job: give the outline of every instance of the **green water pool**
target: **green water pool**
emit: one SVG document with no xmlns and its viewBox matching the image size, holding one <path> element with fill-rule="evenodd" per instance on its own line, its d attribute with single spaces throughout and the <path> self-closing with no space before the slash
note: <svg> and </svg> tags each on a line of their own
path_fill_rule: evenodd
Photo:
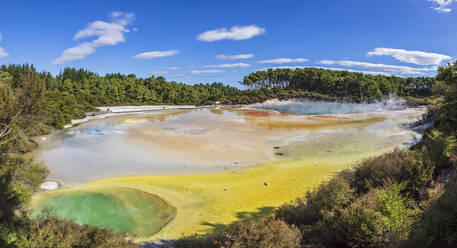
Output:
<svg viewBox="0 0 457 248">
<path fill-rule="evenodd" d="M 67 191 L 45 194 L 40 195 L 39 203 L 31 215 L 36 216 L 44 211 L 48 211 L 51 215 L 55 215 L 66 219 L 73 220 L 79 224 L 89 224 L 104 228 L 107 228 L 118 234 L 126 234 L 136 237 L 148 237 L 160 231 L 166 224 L 172 220 L 175 214 L 175 209 L 156 196 L 136 189 L 124 188 L 104 188 L 93 190 L 79 190 Z"/>
</svg>

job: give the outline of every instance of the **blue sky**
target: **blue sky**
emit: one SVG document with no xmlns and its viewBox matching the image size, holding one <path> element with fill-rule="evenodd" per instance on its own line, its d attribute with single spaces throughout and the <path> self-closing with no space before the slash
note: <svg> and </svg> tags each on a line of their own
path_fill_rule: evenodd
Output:
<svg viewBox="0 0 457 248">
<path fill-rule="evenodd" d="M 210 83 L 216 81 L 234 85 L 250 72 L 271 67 L 325 67 L 403 76 L 433 75 L 436 66 L 446 63 L 457 57 L 457 0 L 356 0 L 236 1 L 95 1 L 8 1 L 3 3 L 0 12 L 0 64 L 32 62 L 38 69 L 57 73 L 64 67 L 82 67 L 103 75 L 110 72 L 134 73 L 139 76 L 162 75 L 171 80 L 189 83 Z"/>
</svg>

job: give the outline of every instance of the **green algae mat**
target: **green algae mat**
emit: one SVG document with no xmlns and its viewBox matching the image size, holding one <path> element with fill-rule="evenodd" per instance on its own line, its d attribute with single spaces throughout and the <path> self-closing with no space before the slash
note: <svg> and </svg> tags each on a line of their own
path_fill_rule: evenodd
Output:
<svg viewBox="0 0 457 248">
<path fill-rule="evenodd" d="M 114 188 L 101 188 L 86 190 L 65 190 L 57 192 L 47 193 L 41 194 L 37 202 L 33 203 L 38 206 L 33 213 L 33 217 L 44 211 L 48 211 L 52 215 L 75 221 L 79 224 L 89 224 L 104 228 L 107 228 L 118 234 L 125 234 L 136 237 L 148 237 L 160 231 L 166 224 L 172 220 L 175 214 L 175 209 L 156 196 L 137 189 L 116 187 Z"/>
</svg>

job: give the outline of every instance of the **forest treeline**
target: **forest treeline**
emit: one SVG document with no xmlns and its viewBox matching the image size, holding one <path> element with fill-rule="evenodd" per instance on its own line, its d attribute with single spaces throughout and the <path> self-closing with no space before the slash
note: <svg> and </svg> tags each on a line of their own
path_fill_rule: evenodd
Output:
<svg viewBox="0 0 457 248">
<path fill-rule="evenodd" d="M 433 95 L 433 93 L 443 87 L 443 84 L 431 77 L 425 77 L 405 78 L 394 76 L 364 74 L 356 72 L 323 69 L 319 68 L 303 68 L 289 69 L 269 69 L 265 71 L 260 71 L 254 72 L 244 77 L 242 84 L 251 89 L 275 88 L 278 87 L 291 90 L 311 92 L 345 99 L 351 101 L 359 102 L 364 101 L 371 101 L 386 95 L 393 94 L 400 96 L 427 97 Z"/>
<path fill-rule="evenodd" d="M 370 75 L 354 72 L 328 70 L 316 68 L 296 69 L 280 69 L 254 72 L 245 77 L 242 83 L 251 90 L 243 90 L 220 83 L 189 85 L 172 81 L 168 81 L 163 77 L 138 78 L 133 74 L 126 75 L 120 74 L 107 74 L 103 76 L 83 69 L 66 68 L 60 73 L 54 76 L 48 72 L 37 72 L 33 65 L 4 65 L 0 67 L 4 83 L 8 82 L 13 92 L 24 87 L 23 75 L 33 74 L 37 79 L 37 89 L 43 94 L 42 103 L 48 116 L 46 125 L 60 128 L 71 119 L 81 118 L 85 112 L 93 111 L 95 106 L 136 105 L 209 105 L 217 102 L 229 105 L 248 104 L 261 102 L 274 98 L 284 99 L 299 98 L 308 98 L 333 101 L 349 101 L 353 102 L 372 101 L 387 95 L 393 94 L 404 97 L 413 102 L 419 100 L 419 104 L 425 104 L 423 98 L 442 93 L 443 84 L 431 77 L 403 78 L 392 76 Z"/>
<path fill-rule="evenodd" d="M 218 83 L 190 85 L 167 81 L 162 77 L 138 78 L 134 75 L 108 74 L 101 76 L 85 70 L 68 68 L 54 76 L 46 72 L 37 72 L 32 65 L 0 66 L 0 247 L 135 247 L 136 245 L 109 231 L 89 226 L 79 226 L 72 222 L 49 216 L 33 219 L 28 218 L 28 206 L 32 195 L 49 173 L 45 165 L 34 162 L 29 154 L 36 146 L 31 137 L 47 133 L 62 127 L 73 119 L 83 118 L 88 111 L 94 111 L 96 106 L 146 104 L 186 104 L 204 105 L 219 102 L 223 104 L 244 104 L 264 101 L 273 98 L 285 99 L 299 97 L 332 100 L 367 101 L 393 93 L 401 96 L 422 99 L 435 94 L 446 95 L 444 102 L 437 108 L 434 129 L 428 130 L 423 142 L 410 151 L 395 151 L 386 155 L 361 162 L 354 170 L 346 172 L 319 187 L 294 203 L 279 208 L 273 218 L 237 223 L 227 228 L 226 232 L 207 237 L 187 237 L 177 244 L 186 247 L 297 247 L 305 245 L 313 247 L 381 247 L 387 244 L 422 243 L 432 244 L 438 241 L 443 245 L 455 245 L 455 222 L 439 221 L 443 219 L 457 220 L 450 204 L 457 198 L 457 184 L 451 174 L 455 165 L 457 117 L 457 63 L 441 68 L 436 78 L 403 79 L 394 77 L 365 75 L 358 73 L 313 69 L 312 77 L 303 76 L 308 70 L 299 69 L 292 71 L 294 76 L 286 81 L 278 75 L 288 70 L 258 72 L 250 75 L 252 90 L 243 90 Z M 270 79 L 254 78 L 263 73 L 277 75 Z M 317 90 L 316 82 L 322 82 Z"/>
</svg>

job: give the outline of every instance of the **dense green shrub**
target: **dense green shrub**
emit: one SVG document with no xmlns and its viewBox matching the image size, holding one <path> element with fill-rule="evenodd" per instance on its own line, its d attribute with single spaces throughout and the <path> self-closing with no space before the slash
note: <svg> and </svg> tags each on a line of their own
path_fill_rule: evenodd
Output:
<svg viewBox="0 0 457 248">
<path fill-rule="evenodd" d="M 300 230 L 297 227 L 288 225 L 288 224 L 280 220 L 262 218 L 264 219 L 237 222 L 227 227 L 223 234 L 217 234 L 205 237 L 191 236 L 182 239 L 177 242 L 177 247 L 188 248 L 217 248 L 215 247 L 225 248 L 300 248 L 301 236 Z"/>
<path fill-rule="evenodd" d="M 438 108 L 437 113 L 435 119 L 434 127 L 435 127 L 442 132 L 447 135 L 456 135 L 457 129 L 457 99 L 453 99 L 455 100 L 446 101 Z M 457 90 L 456 93 L 454 94 L 457 94 Z"/>
<path fill-rule="evenodd" d="M 368 194 L 361 196 L 349 205 L 336 211 L 324 213 L 322 219 L 313 224 L 302 228 L 304 241 L 316 246 L 329 247 L 381 247 L 387 243 L 405 239 L 408 230 L 408 226 L 411 217 L 415 212 L 411 210 L 412 204 L 412 200 L 401 194 L 402 185 L 393 185 L 387 188 L 372 190 Z"/>
<path fill-rule="evenodd" d="M 290 226 L 281 220 L 277 220 L 261 219 L 262 220 L 239 222 L 230 226 L 224 235 L 221 247 L 228 248 L 248 248 L 252 247 L 265 248 L 296 248 L 300 247 L 301 235 L 299 229 L 294 226 Z"/>
<path fill-rule="evenodd" d="M 330 233 L 326 239 L 322 239 L 319 241 L 327 247 L 380 247 L 384 240 L 384 233 L 386 224 L 381 213 L 364 205 L 365 204 L 358 201 L 342 211 L 340 215 L 334 217 L 326 220 Z M 321 231 L 325 231 L 323 228 Z"/>
<path fill-rule="evenodd" d="M 358 163 L 355 167 L 355 169 L 351 179 L 353 187 L 361 194 L 367 193 L 371 188 L 381 188 L 386 187 L 392 184 L 403 184 L 405 188 L 404 191 L 417 199 L 421 199 L 425 193 L 426 187 L 431 183 L 432 179 L 433 167 L 427 157 L 427 155 L 423 150 L 415 151 L 396 149 L 392 151 L 379 156 L 369 158 Z"/>
<path fill-rule="evenodd" d="M 214 234 L 203 236 L 202 236 L 195 234 L 196 235 L 192 235 L 186 236 L 177 240 L 176 245 L 177 248 L 217 248 L 221 246 L 219 244 L 224 241 L 223 240 L 222 234 Z"/>
<path fill-rule="evenodd" d="M 106 229 L 101 229 L 95 226 L 83 225 L 81 226 L 73 222 L 53 217 L 41 217 L 33 220 L 29 220 L 24 231 L 16 243 L 17 247 L 40 248 L 44 247 L 67 248 L 128 248 L 139 247 L 132 242 L 128 241 L 123 237 L 115 235 Z"/>
<path fill-rule="evenodd" d="M 23 155 L 15 154 L 4 155 L 0 155 L 0 246 L 3 244 L 10 244 L 16 240 L 17 236 L 17 232 L 22 226 L 23 222 L 21 218 L 24 216 L 23 211 L 28 202 L 30 201 L 33 191 L 37 189 L 40 183 L 46 178 L 48 171 L 44 165 L 38 163 L 34 163 L 31 159 L 25 158 Z"/>
<path fill-rule="evenodd" d="M 404 231 L 407 227 L 409 223 L 409 217 L 413 216 L 416 213 L 413 209 L 413 205 L 414 203 L 412 199 L 402 194 L 404 187 L 403 185 L 394 184 L 386 189 L 379 189 L 375 190 L 371 193 L 375 195 L 374 209 L 380 212 L 383 216 L 387 231 L 392 232 L 400 232 Z"/>
<path fill-rule="evenodd" d="M 329 212 L 338 211 L 349 205 L 354 199 L 354 193 L 347 182 L 341 177 L 337 176 L 329 181 L 320 185 L 312 191 L 308 192 L 304 198 L 297 199 L 295 203 L 282 205 L 276 212 L 276 217 L 288 223 L 300 227 L 314 223 L 320 220 Z"/>
<path fill-rule="evenodd" d="M 413 226 L 413 230 L 410 235 L 409 240 L 404 245 L 404 247 L 422 247 L 426 248 L 439 247 L 457 247 L 457 210 L 456 206 L 457 200 L 457 176 L 448 181 L 442 194 L 434 201 L 431 204 L 425 211 L 421 217 Z"/>
<path fill-rule="evenodd" d="M 53 127 L 60 128 L 67 124 L 73 119 L 81 119 L 85 117 L 85 112 L 83 107 L 78 104 L 74 96 L 69 94 L 56 91 L 48 91 L 44 96 L 41 102 L 40 102 L 44 107 L 47 116 L 46 120 L 46 124 Z"/>
<path fill-rule="evenodd" d="M 425 140 L 425 144 L 429 152 L 430 158 L 439 169 L 441 169 L 449 167 L 451 163 L 451 159 L 457 154 L 457 140 L 452 136 L 447 136 L 443 135 L 440 131 L 436 130 L 431 130 L 427 136 L 426 134 Z"/>
</svg>

